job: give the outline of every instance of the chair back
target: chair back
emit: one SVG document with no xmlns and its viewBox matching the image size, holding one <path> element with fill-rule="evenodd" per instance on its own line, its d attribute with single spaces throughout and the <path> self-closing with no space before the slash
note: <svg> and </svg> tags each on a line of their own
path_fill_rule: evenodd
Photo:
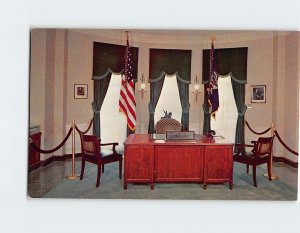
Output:
<svg viewBox="0 0 300 233">
<path fill-rule="evenodd" d="M 156 133 L 161 134 L 165 134 L 167 130 L 170 130 L 181 131 L 182 125 L 180 122 L 172 118 L 163 118 L 157 122 L 155 126 Z"/>
<path fill-rule="evenodd" d="M 98 158 L 100 157 L 100 146 L 99 139 L 94 135 L 88 135 L 80 134 L 81 143 L 81 147 L 82 155 L 94 156 Z"/>
<path fill-rule="evenodd" d="M 273 141 L 274 137 L 259 137 L 254 147 L 253 152 L 254 155 L 259 157 L 266 156 L 270 156 L 272 151 L 273 143 Z"/>
</svg>

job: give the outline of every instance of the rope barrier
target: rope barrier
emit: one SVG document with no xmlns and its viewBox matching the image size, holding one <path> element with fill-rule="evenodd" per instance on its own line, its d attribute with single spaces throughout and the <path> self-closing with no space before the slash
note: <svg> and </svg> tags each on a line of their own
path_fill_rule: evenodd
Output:
<svg viewBox="0 0 300 233">
<path fill-rule="evenodd" d="M 257 132 L 252 129 L 247 121 L 245 121 L 245 122 L 247 126 L 251 132 L 258 135 L 262 135 L 266 133 L 271 130 L 271 127 L 270 127 L 264 131 L 259 133 L 260 132 Z"/>
<path fill-rule="evenodd" d="M 37 151 L 40 153 L 47 154 L 52 153 L 61 148 L 65 143 L 69 137 L 73 129 L 74 128 L 70 128 L 66 136 L 60 144 L 56 147 L 50 150 L 43 150 L 39 148 L 35 145 L 33 141 L 30 141 L 30 146 L 31 146 Z"/>
<path fill-rule="evenodd" d="M 52 153 L 56 151 L 62 147 L 68 139 L 70 136 L 73 130 L 73 126 L 72 128 L 71 126 L 67 134 L 61 143 L 56 147 L 50 150 L 44 150 L 40 148 L 39 149 L 29 137 L 29 143 L 31 147 L 40 153 L 47 154 Z M 85 134 L 90 130 L 93 120 L 93 118 L 90 122 L 88 127 L 87 130 L 83 131 L 81 131 L 75 124 L 75 129 L 81 134 Z"/>
<path fill-rule="evenodd" d="M 277 131 L 278 130 L 274 130 L 274 133 L 276 137 L 277 137 L 279 141 L 288 151 L 297 156 L 298 156 L 298 152 L 295 151 L 288 147 L 283 141 L 279 135 Z M 250 130 L 251 131 L 254 133 L 259 135 L 267 133 L 271 128 L 271 127 L 264 131 L 260 133 L 255 132 L 250 126 L 248 122 L 246 120 L 245 122 L 247 126 Z"/>
<path fill-rule="evenodd" d="M 87 130 L 83 131 L 80 130 L 77 126 L 78 125 L 75 125 L 75 129 L 79 132 L 78 133 L 82 134 L 86 134 L 90 129 L 93 122 L 93 118 L 90 122 L 89 126 L 88 126 Z"/>
<path fill-rule="evenodd" d="M 295 151 L 288 147 L 283 141 L 279 135 L 276 129 L 274 132 L 279 141 L 288 151 L 297 156 L 298 156 L 298 152 Z"/>
</svg>

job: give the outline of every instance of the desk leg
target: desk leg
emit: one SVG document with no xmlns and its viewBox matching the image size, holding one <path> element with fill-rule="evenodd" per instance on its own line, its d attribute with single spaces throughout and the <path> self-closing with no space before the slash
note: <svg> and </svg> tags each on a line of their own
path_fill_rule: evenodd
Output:
<svg viewBox="0 0 300 233">
<path fill-rule="evenodd" d="M 126 189 L 127 191 L 127 182 L 124 182 L 123 186 L 125 191 Z"/>
<path fill-rule="evenodd" d="M 203 183 L 203 189 L 206 190 L 207 188 L 207 183 Z"/>
<path fill-rule="evenodd" d="M 233 182 L 229 182 L 229 187 L 231 191 L 233 188 Z"/>
</svg>

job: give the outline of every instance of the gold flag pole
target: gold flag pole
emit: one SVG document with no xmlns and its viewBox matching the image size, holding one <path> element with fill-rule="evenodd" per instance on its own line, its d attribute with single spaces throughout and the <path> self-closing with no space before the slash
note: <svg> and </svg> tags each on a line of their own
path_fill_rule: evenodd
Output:
<svg viewBox="0 0 300 233">
<path fill-rule="evenodd" d="M 75 122 L 73 119 L 72 124 L 72 130 L 73 128 L 72 133 L 72 173 L 66 176 L 66 178 L 72 180 L 78 178 L 79 176 L 75 174 Z"/>
<path fill-rule="evenodd" d="M 213 43 L 213 45 L 216 40 L 216 36 L 212 35 L 210 37 L 211 43 Z"/>
<path fill-rule="evenodd" d="M 271 152 L 271 156 L 270 160 L 271 160 L 270 166 L 271 174 L 271 179 L 273 180 L 278 178 L 278 176 L 274 174 L 273 174 L 272 170 L 273 158 L 273 149 Z M 275 128 L 273 122 L 271 125 L 271 136 L 274 137 Z M 267 177 L 268 177 L 268 173 L 265 173 L 264 176 Z"/>
</svg>

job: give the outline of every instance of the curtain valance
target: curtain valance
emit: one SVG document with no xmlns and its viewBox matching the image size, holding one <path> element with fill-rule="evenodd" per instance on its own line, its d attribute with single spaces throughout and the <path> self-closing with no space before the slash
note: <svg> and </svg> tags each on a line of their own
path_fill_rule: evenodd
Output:
<svg viewBox="0 0 300 233">
<path fill-rule="evenodd" d="M 186 81 L 190 81 L 191 77 L 191 50 L 166 49 L 150 49 L 150 62 L 149 81 L 154 80 L 160 79 L 166 74 L 170 75 L 175 74 L 181 79 Z"/>
<path fill-rule="evenodd" d="M 247 80 L 240 80 L 234 77 L 233 76 L 231 71 L 230 73 L 226 75 L 223 75 L 217 74 L 218 79 L 219 78 L 225 78 L 229 76 L 230 76 L 230 77 L 233 83 L 234 82 L 238 84 L 247 84 Z M 208 84 L 208 80 L 204 80 L 206 81 L 202 81 L 202 84 Z"/>
<path fill-rule="evenodd" d="M 120 45 L 103 43 L 99 42 L 94 42 L 93 49 L 93 80 L 100 80 L 104 78 L 108 77 L 108 74 L 116 73 L 119 74 L 123 73 L 125 61 L 125 52 L 126 46 Z M 137 75 L 138 53 L 138 48 L 134 47 L 130 47 L 132 66 L 133 77 L 137 80 Z"/>
<path fill-rule="evenodd" d="M 166 76 L 169 76 L 173 74 L 167 74 L 167 73 L 163 71 L 159 77 L 155 79 L 151 79 L 150 78 L 149 83 L 153 83 L 158 82 L 163 78 Z M 184 83 L 186 84 L 190 84 L 191 82 L 192 81 L 188 81 L 181 78 L 178 74 L 178 72 L 175 72 L 176 80 L 177 78 L 178 82 Z"/>
<path fill-rule="evenodd" d="M 247 80 L 247 59 L 248 47 L 242 47 L 240 48 L 232 48 L 218 49 L 214 49 L 215 53 L 214 54 L 214 60 L 216 68 L 217 73 L 223 76 L 227 75 L 231 72 L 235 79 L 240 80 Z M 202 77 L 203 83 L 208 80 L 210 67 L 210 49 L 205 49 L 207 50 L 203 50 L 203 62 Z"/>
</svg>

